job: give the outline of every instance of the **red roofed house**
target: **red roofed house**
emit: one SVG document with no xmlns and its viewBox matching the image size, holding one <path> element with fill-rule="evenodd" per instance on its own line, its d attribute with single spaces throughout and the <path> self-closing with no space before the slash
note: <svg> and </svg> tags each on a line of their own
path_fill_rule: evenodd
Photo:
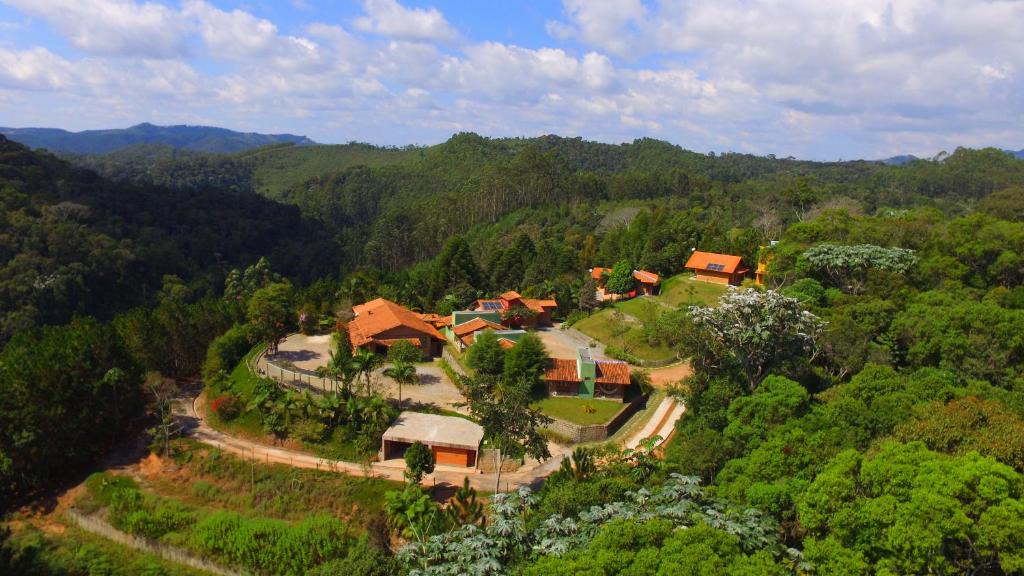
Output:
<svg viewBox="0 0 1024 576">
<path fill-rule="evenodd" d="M 544 376 L 550 396 L 577 396 L 591 398 L 607 398 L 623 401 L 625 388 L 632 382 L 626 362 L 609 360 L 592 360 L 588 348 L 579 348 L 576 360 L 551 358 Z"/>
<path fill-rule="evenodd" d="M 737 256 L 698 251 L 694 251 L 684 267 L 695 271 L 697 280 L 722 284 L 740 284 L 748 270 L 743 264 L 741 257 Z"/>
<path fill-rule="evenodd" d="M 598 301 L 605 301 L 607 300 L 616 301 L 621 299 L 632 298 L 638 295 L 652 295 L 657 294 L 660 286 L 660 276 L 652 272 L 641 270 L 633 270 L 633 276 L 637 283 L 637 288 L 633 291 L 627 294 L 618 294 L 605 292 L 605 283 L 607 280 L 607 275 L 611 273 L 611 268 L 596 267 L 590 270 L 591 277 L 598 283 Z"/>
<path fill-rule="evenodd" d="M 493 311 L 501 313 L 502 323 L 506 325 L 519 327 L 526 326 L 548 326 L 552 324 L 551 314 L 557 307 L 557 302 L 552 299 L 545 300 L 524 298 L 515 291 L 509 291 L 502 294 L 496 299 L 485 299 L 477 300 L 477 306 L 475 311 Z M 521 316 L 509 311 L 519 307 L 528 308 L 533 314 Z"/>
<path fill-rule="evenodd" d="M 434 315 L 425 315 L 416 313 L 386 299 L 378 299 L 352 307 L 356 317 L 346 325 L 353 348 L 368 350 L 378 353 L 385 353 L 389 347 L 400 341 L 409 341 L 421 349 L 426 357 L 440 355 L 445 338 L 434 325 Z"/>
</svg>

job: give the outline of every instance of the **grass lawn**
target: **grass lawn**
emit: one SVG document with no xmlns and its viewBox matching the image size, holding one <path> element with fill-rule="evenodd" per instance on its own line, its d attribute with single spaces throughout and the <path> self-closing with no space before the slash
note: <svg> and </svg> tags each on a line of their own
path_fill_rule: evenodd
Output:
<svg viewBox="0 0 1024 576">
<path fill-rule="evenodd" d="M 663 281 L 661 292 L 657 298 L 664 303 L 674 307 L 693 304 L 706 305 L 715 305 L 722 294 L 728 289 L 722 285 L 694 280 L 691 273 L 683 273 L 667 279 Z"/>
<path fill-rule="evenodd" d="M 602 424 L 609 421 L 617 412 L 623 408 L 624 404 L 616 401 L 609 400 L 568 397 L 548 397 L 534 403 L 533 406 L 550 416 L 582 425 Z"/>
<path fill-rule="evenodd" d="M 643 360 L 658 361 L 673 358 L 674 354 L 672 350 L 665 345 L 651 346 L 643 339 L 641 326 L 633 324 L 626 327 L 613 319 L 613 309 L 608 308 L 592 315 L 576 323 L 573 327 L 590 337 L 605 344 L 622 349 Z"/>
<path fill-rule="evenodd" d="M 665 311 L 671 309 L 662 302 L 659 296 L 644 296 L 618 302 L 614 303 L 613 307 L 638 319 L 643 319 L 652 314 L 656 317 Z"/>
</svg>

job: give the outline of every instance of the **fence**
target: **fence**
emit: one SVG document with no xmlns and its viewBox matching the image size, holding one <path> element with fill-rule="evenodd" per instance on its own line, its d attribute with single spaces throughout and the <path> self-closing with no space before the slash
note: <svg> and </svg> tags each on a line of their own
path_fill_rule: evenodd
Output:
<svg viewBox="0 0 1024 576">
<path fill-rule="evenodd" d="M 451 352 L 447 347 L 444 347 L 442 351 L 442 358 L 451 368 L 456 373 L 461 376 L 467 376 L 466 372 L 459 361 Z"/>
<path fill-rule="evenodd" d="M 172 562 L 221 576 L 241 576 L 242 573 L 226 569 L 209 561 L 195 556 L 180 548 L 138 537 L 118 530 L 106 522 L 93 516 L 86 516 L 71 508 L 67 513 L 70 519 L 83 530 L 98 535 L 122 545 L 141 551 L 150 553 Z"/>
</svg>

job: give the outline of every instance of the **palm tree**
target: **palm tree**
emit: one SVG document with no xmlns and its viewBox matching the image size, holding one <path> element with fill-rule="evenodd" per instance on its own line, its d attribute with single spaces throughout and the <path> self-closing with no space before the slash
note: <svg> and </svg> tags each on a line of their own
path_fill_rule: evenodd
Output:
<svg viewBox="0 0 1024 576">
<path fill-rule="evenodd" d="M 412 384 L 417 382 L 418 378 L 415 366 L 416 365 L 400 360 L 394 362 L 392 366 L 384 370 L 384 374 L 394 380 L 398 385 L 398 405 L 400 411 L 402 408 L 402 388 L 403 384 Z"/>
<path fill-rule="evenodd" d="M 381 361 L 379 356 L 367 350 L 362 350 L 351 359 L 354 374 L 363 375 L 365 379 L 364 394 L 368 394 L 369 390 L 370 382 L 373 371 L 380 365 Z"/>
<path fill-rule="evenodd" d="M 390 420 L 389 406 L 382 396 L 378 395 L 373 395 L 364 400 L 361 407 L 361 416 L 366 430 L 375 431 L 384 429 Z"/>
</svg>

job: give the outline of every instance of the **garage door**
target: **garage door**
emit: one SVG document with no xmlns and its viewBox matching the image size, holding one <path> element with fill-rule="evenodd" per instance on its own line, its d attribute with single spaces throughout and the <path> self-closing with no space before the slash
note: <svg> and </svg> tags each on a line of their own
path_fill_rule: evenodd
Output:
<svg viewBox="0 0 1024 576">
<path fill-rule="evenodd" d="M 468 467 L 474 465 L 475 451 L 466 449 L 434 446 L 432 449 L 437 464 L 451 465 Z"/>
</svg>

